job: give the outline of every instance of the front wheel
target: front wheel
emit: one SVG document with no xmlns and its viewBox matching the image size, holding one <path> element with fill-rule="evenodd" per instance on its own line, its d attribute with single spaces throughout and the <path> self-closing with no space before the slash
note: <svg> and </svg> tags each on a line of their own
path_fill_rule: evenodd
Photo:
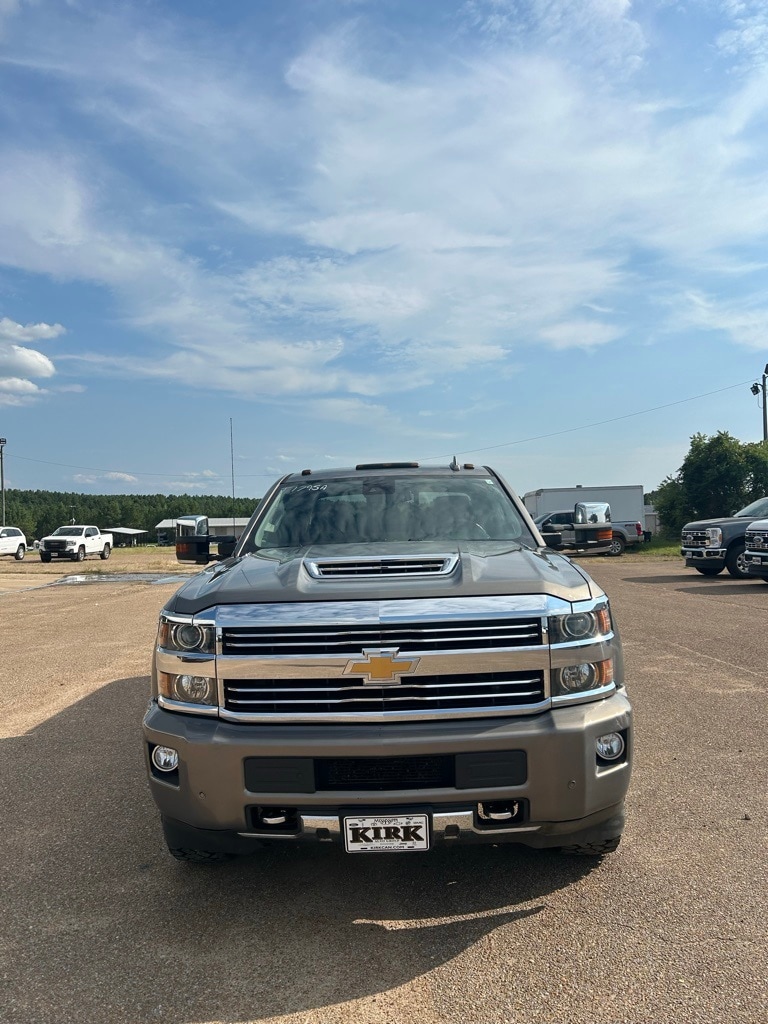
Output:
<svg viewBox="0 0 768 1024">
<path fill-rule="evenodd" d="M 626 542 L 622 536 L 614 533 L 609 547 L 607 553 L 610 556 L 619 556 L 623 554 L 626 546 Z"/>
<path fill-rule="evenodd" d="M 100 556 L 101 560 L 107 560 L 110 556 L 111 551 L 109 543 L 105 544 Z"/>
<path fill-rule="evenodd" d="M 73 556 L 73 560 L 78 562 L 82 562 L 85 558 L 85 548 L 82 546 L 80 546 L 77 551 L 75 556 Z"/>
<path fill-rule="evenodd" d="M 40 558 L 43 563 L 50 563 L 52 559 L 52 555 L 49 553 L 41 553 Z"/>
<path fill-rule="evenodd" d="M 723 566 L 718 567 L 710 566 L 696 566 L 695 568 L 697 572 L 707 577 L 713 577 L 719 574 L 723 571 Z"/>
<path fill-rule="evenodd" d="M 15 555 L 15 560 L 20 561 L 24 559 L 25 555 L 25 548 L 23 544 L 16 549 Z"/>
<path fill-rule="evenodd" d="M 728 551 L 726 558 L 726 569 L 731 576 L 740 579 L 750 579 L 745 556 L 745 544 L 742 542 L 733 545 Z"/>
</svg>

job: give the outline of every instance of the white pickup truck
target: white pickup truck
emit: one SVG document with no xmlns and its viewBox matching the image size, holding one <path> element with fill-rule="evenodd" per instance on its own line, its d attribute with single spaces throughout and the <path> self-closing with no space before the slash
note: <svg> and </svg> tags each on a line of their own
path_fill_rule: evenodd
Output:
<svg viewBox="0 0 768 1024">
<path fill-rule="evenodd" d="M 109 558 L 113 544 L 112 533 L 101 533 L 97 527 L 88 525 L 68 525 L 60 527 L 52 534 L 41 539 L 39 549 L 41 561 L 49 562 L 54 558 L 67 558 L 73 561 L 83 561 L 87 555 L 99 555 L 103 561 Z"/>
</svg>

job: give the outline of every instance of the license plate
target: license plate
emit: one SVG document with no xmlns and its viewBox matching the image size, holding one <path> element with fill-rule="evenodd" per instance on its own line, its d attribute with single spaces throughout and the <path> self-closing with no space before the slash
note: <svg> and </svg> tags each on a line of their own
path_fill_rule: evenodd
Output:
<svg viewBox="0 0 768 1024">
<path fill-rule="evenodd" d="M 420 851 L 429 849 L 429 831 L 428 816 L 424 814 L 390 816 L 357 816 L 344 818 L 345 850 L 350 853 Z"/>
</svg>

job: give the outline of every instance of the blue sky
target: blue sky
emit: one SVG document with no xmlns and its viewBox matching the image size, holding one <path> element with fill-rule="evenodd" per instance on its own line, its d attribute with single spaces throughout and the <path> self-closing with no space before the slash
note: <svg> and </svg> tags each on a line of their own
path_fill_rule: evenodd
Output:
<svg viewBox="0 0 768 1024">
<path fill-rule="evenodd" d="M 693 433 L 727 430 L 745 442 L 762 438 L 762 412 L 748 388 L 768 362 L 768 4 L 765 0 L 228 0 L 0 0 L 0 435 L 5 437 L 6 486 L 76 491 L 230 493 L 230 418 L 233 422 L 236 494 L 257 496 L 282 472 L 376 460 L 471 461 L 493 464 L 520 492 L 540 486 L 642 483 L 648 491 L 680 466 Z"/>
</svg>

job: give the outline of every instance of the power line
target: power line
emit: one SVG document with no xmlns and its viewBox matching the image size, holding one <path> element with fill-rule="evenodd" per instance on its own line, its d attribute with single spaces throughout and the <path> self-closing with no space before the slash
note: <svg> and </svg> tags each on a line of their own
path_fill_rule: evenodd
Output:
<svg viewBox="0 0 768 1024">
<path fill-rule="evenodd" d="M 432 461 L 450 458 L 453 454 L 472 454 L 516 445 L 553 437 L 615 422 L 647 414 L 717 394 L 746 385 L 749 381 L 725 387 L 699 395 L 634 412 L 606 419 L 546 433 L 472 449 L 467 449 L 438 456 L 422 457 L 418 461 Z"/>
<path fill-rule="evenodd" d="M 644 415 L 718 394 L 751 384 L 751 380 L 741 382 L 698 395 L 622 415 L 532 436 L 511 440 L 473 449 L 466 449 L 437 456 L 421 457 L 419 461 L 433 461 L 450 458 L 455 454 L 472 454 L 536 441 L 608 424 Z M 103 474 L 116 473 L 137 477 L 150 477 L 165 478 L 179 476 L 178 471 L 157 472 L 108 469 L 61 463 L 6 453 L 6 458 L 62 468 L 72 469 Z M 238 474 L 243 479 L 260 478 L 272 480 L 276 474 Z"/>
</svg>

